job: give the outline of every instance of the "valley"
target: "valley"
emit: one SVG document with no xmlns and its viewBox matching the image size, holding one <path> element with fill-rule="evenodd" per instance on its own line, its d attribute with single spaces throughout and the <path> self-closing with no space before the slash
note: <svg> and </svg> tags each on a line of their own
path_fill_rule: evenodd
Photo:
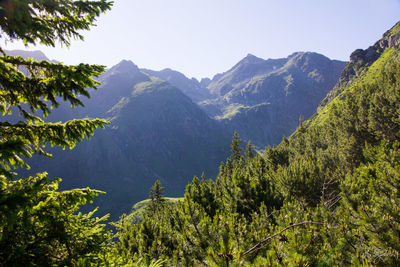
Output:
<svg viewBox="0 0 400 267">
<path fill-rule="evenodd" d="M 134 203 L 147 198 L 150 188 L 158 178 L 166 189 L 165 194 L 172 197 L 181 197 L 186 186 L 195 176 L 199 177 L 203 174 L 208 178 L 216 178 L 219 164 L 230 154 L 230 145 L 233 132 L 238 132 L 244 144 L 250 141 L 261 151 L 267 146 L 278 144 L 284 136 L 290 136 L 300 123 L 299 118 L 306 120 L 315 112 L 318 105 L 338 80 L 345 62 L 331 60 L 319 54 L 300 52 L 283 59 L 263 59 L 248 55 L 225 73 L 216 75 L 207 82 L 200 82 L 195 79 L 189 79 L 181 73 L 168 69 L 157 71 L 141 69 L 131 61 L 125 60 L 107 70 L 99 79 L 102 84 L 98 89 L 90 91 L 91 98 L 80 98 L 85 106 L 72 109 L 63 103 L 51 113 L 48 119 L 55 122 L 78 118 L 104 118 L 111 123 L 103 130 L 97 130 L 92 138 L 79 144 L 73 150 L 51 149 L 54 158 L 36 157 L 29 162 L 33 172 L 46 171 L 53 177 L 62 177 L 61 189 L 89 187 L 108 192 L 103 196 L 99 196 L 92 206 L 99 206 L 102 214 L 111 213 L 113 219 L 117 218 L 124 212 L 129 212 Z M 47 59 L 42 52 L 12 51 L 10 53 L 40 59 Z"/>
</svg>

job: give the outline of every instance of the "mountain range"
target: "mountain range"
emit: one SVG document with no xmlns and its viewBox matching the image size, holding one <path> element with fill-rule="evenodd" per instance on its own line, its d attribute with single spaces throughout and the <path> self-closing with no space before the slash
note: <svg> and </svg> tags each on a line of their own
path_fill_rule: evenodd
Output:
<svg viewBox="0 0 400 267">
<path fill-rule="evenodd" d="M 250 140 L 261 150 L 267 145 L 278 144 L 284 135 L 289 136 L 299 124 L 299 118 L 308 119 L 316 110 L 321 101 L 336 83 L 346 62 L 330 59 L 320 54 L 308 52 L 296 52 L 286 58 L 265 60 L 249 54 L 226 72 L 216 75 L 211 79 L 204 78 L 200 82 L 193 78 L 189 79 L 179 72 L 168 69 L 157 71 L 143 70 L 146 72 L 170 83 L 178 88 L 195 102 L 211 117 L 216 120 L 232 134 L 236 129 L 240 136 L 246 141 Z"/>
<path fill-rule="evenodd" d="M 91 99 L 82 98 L 85 107 L 72 110 L 62 102 L 47 119 L 51 121 L 65 121 L 73 118 L 98 117 L 107 119 L 111 123 L 103 130 L 98 130 L 90 140 L 82 142 L 72 150 L 49 149 L 55 158 L 34 157 L 30 162 L 33 172 L 47 171 L 51 177 L 63 177 L 62 189 L 89 187 L 107 191 L 106 195 L 98 198 L 94 205 L 100 205 L 102 213 L 111 212 L 113 219 L 130 209 L 134 203 L 147 198 L 150 187 L 158 178 L 166 189 L 165 194 L 169 196 L 182 196 L 185 186 L 195 176 L 215 177 L 220 163 L 229 155 L 231 138 L 236 129 L 244 141 L 251 140 L 258 148 L 279 143 L 283 136 L 289 136 L 299 124 L 299 118 L 308 119 L 316 110 L 318 105 L 338 80 L 345 62 L 331 60 L 321 54 L 306 52 L 297 52 L 285 58 L 265 60 L 252 55 L 247 56 L 226 72 L 216 75 L 211 79 L 206 78 L 199 81 L 194 78 L 190 79 L 178 72 L 170 69 L 158 71 L 141 69 L 132 62 L 124 60 L 106 71 L 98 80 L 103 84 L 96 90 L 91 90 Z M 39 60 L 47 59 L 42 52 L 7 51 L 7 53 L 35 58 Z"/>
</svg>

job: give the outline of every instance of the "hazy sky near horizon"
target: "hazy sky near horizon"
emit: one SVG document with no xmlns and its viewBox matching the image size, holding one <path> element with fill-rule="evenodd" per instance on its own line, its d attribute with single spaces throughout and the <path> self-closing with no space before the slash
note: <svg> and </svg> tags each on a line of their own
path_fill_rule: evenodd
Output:
<svg viewBox="0 0 400 267">
<path fill-rule="evenodd" d="M 211 77 L 227 70 L 249 53 L 265 59 L 286 57 L 294 52 L 301 51 L 309 51 L 321 53 L 332 59 L 348 60 L 350 53 L 358 48 L 367 48 L 380 38 L 384 32 L 393 26 L 400 18 L 400 0 L 245 0 L 114 0 L 114 7 L 98 19 L 97 24 L 91 31 L 83 32 L 86 41 L 73 41 L 70 48 L 60 47 L 52 48 L 38 45 L 26 48 L 20 43 L 7 43 L 5 49 L 41 50 L 51 59 L 55 59 L 68 64 L 76 64 L 80 62 L 102 64 L 111 67 L 123 59 L 131 60 L 140 67 L 158 70 L 170 68 L 180 71 L 189 77 Z"/>
</svg>

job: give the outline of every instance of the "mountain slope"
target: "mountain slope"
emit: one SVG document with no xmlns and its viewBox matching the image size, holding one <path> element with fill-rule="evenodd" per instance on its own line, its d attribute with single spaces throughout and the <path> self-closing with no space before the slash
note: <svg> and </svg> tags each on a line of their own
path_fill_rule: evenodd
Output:
<svg viewBox="0 0 400 267">
<path fill-rule="evenodd" d="M 262 74 L 268 73 L 278 68 L 282 67 L 286 60 L 284 59 L 272 59 L 264 60 L 255 56 L 251 54 L 249 54 L 234 66 L 226 72 L 221 74 L 217 74 L 211 81 L 208 85 L 210 92 L 214 95 L 219 97 L 224 95 L 232 90 L 237 89 L 241 89 L 249 80 L 255 76 Z"/>
<path fill-rule="evenodd" d="M 189 79 L 183 74 L 179 72 L 170 69 L 166 69 L 159 71 L 155 71 L 146 69 L 142 69 L 142 71 L 148 74 L 161 79 L 167 82 L 181 90 L 182 92 L 193 100 L 193 102 L 198 102 L 209 98 L 210 94 L 207 88 L 197 81 L 195 78 Z M 203 82 L 204 84 L 204 79 Z"/>
<path fill-rule="evenodd" d="M 108 119 L 111 123 L 103 130 L 98 130 L 90 140 L 77 145 L 72 151 L 56 149 L 51 149 L 55 159 L 35 158 L 30 162 L 33 171 L 48 171 L 51 177 L 63 177 L 61 187 L 65 189 L 89 186 L 107 192 L 105 196 L 99 197 L 95 205 L 101 206 L 101 213 L 110 212 L 114 219 L 123 212 L 129 210 L 134 203 L 147 198 L 150 188 L 158 178 L 166 188 L 166 194 L 172 196 L 181 196 L 187 183 L 196 175 L 200 176 L 204 172 L 209 178 L 216 175 L 219 163 L 228 155 L 230 138 L 220 126 L 178 89 L 168 83 L 143 73 L 132 62 L 122 61 L 104 74 L 100 79 L 103 84 L 97 91 L 91 91 L 91 99 L 82 99 L 86 107 L 76 109 L 66 114 L 69 108 L 61 106 L 48 118 L 54 121 L 62 121 L 76 117 L 100 117 Z"/>
<path fill-rule="evenodd" d="M 208 87 L 216 98 L 200 102 L 204 110 L 217 119 L 228 129 L 232 132 L 236 129 L 243 138 L 249 139 L 255 144 L 260 147 L 270 144 L 278 144 L 284 135 L 289 135 L 298 127 L 300 115 L 307 119 L 315 112 L 318 105 L 338 80 L 340 74 L 345 64 L 344 62 L 329 59 L 317 53 L 308 53 L 299 52 L 291 55 L 285 59 L 265 60 L 249 55 L 224 74 L 218 75 L 212 80 Z"/>
</svg>

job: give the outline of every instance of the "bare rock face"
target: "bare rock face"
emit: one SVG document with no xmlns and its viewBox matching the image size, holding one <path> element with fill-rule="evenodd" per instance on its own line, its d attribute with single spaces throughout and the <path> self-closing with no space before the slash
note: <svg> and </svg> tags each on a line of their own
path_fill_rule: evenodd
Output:
<svg viewBox="0 0 400 267">
<path fill-rule="evenodd" d="M 348 83 L 361 75 L 365 69 L 366 69 L 376 61 L 386 49 L 391 48 L 396 48 L 400 46 L 400 22 L 399 22 L 390 29 L 390 30 L 383 34 L 382 38 L 373 45 L 368 48 L 364 50 L 360 49 L 355 50 L 350 56 L 350 61 L 344 68 L 340 76 L 339 81 L 332 90 L 328 94 L 326 98 L 321 102 L 319 109 L 324 106 L 328 103 L 336 96 L 342 92 L 342 88 Z"/>
<path fill-rule="evenodd" d="M 397 47 L 399 47 L 400 45 L 400 22 L 398 22 L 395 26 L 384 34 L 382 39 L 381 40 L 377 42 L 382 49 Z"/>
<path fill-rule="evenodd" d="M 378 59 L 385 49 L 392 48 L 400 46 L 400 21 L 391 29 L 384 34 L 383 37 L 372 46 L 371 46 L 365 50 L 361 49 L 358 49 L 353 52 L 350 57 L 350 61 L 349 65 L 352 65 L 351 63 L 355 63 L 354 65 L 360 65 L 360 63 L 365 66 L 370 65 Z M 347 72 L 345 72 L 347 68 L 345 67 L 344 74 Z M 356 73 L 358 71 L 353 71 Z"/>
<path fill-rule="evenodd" d="M 400 33 L 397 34 L 389 37 L 388 42 L 388 47 L 390 48 L 394 47 L 398 47 L 400 44 Z"/>
<path fill-rule="evenodd" d="M 372 46 L 365 50 L 361 49 L 359 49 L 355 50 L 350 56 L 350 62 L 357 62 L 361 61 L 368 62 L 374 62 L 379 56 L 380 49 L 374 49 L 376 48 Z"/>
</svg>

